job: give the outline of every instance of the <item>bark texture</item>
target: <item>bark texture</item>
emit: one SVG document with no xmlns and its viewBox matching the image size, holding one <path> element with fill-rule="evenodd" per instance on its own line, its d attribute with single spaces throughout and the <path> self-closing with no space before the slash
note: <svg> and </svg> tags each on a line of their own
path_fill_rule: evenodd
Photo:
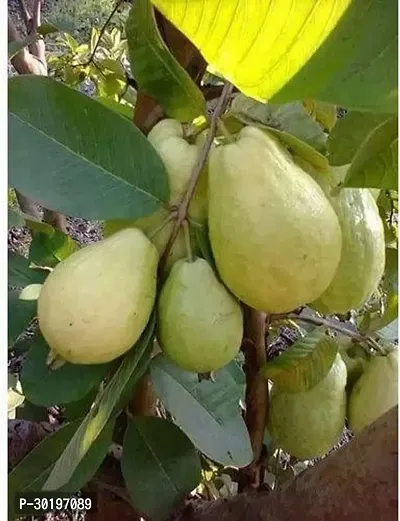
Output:
<svg viewBox="0 0 400 521">
<path fill-rule="evenodd" d="M 193 503 L 185 507 L 176 521 L 360 521 L 398 521 L 398 409 L 396 406 L 351 441 L 348 445 L 327 457 L 314 467 L 306 471 L 275 493 L 254 493 L 240 494 L 232 499 L 206 503 Z"/>
</svg>

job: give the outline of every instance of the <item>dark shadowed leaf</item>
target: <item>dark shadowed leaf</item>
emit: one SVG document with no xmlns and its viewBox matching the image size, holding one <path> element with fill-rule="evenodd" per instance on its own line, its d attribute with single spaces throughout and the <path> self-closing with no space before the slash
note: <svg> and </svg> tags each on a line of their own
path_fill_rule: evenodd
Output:
<svg viewBox="0 0 400 521">
<path fill-rule="evenodd" d="M 332 166 L 338 166 L 350 164 L 359 147 L 373 129 L 386 120 L 388 116 L 383 114 L 368 112 L 349 111 L 345 116 L 339 119 L 329 136 L 328 140 L 329 162 Z"/>
<path fill-rule="evenodd" d="M 33 341 L 26 358 L 23 363 L 21 377 L 21 381 L 24 392 L 28 399 L 36 405 L 49 406 L 74 402 L 82 398 L 92 389 L 100 384 L 109 369 L 110 364 L 92 365 L 82 365 L 67 363 L 55 370 L 51 370 L 46 364 L 46 360 L 49 352 L 49 348 L 42 336 L 37 336 Z"/>
<path fill-rule="evenodd" d="M 21 227 L 25 225 L 25 223 L 24 218 L 20 212 L 8 207 L 8 228 L 17 227 Z"/>
<path fill-rule="evenodd" d="M 181 66 L 168 49 L 160 37 L 158 30 L 155 24 L 153 9 L 149 0 L 136 0 L 133 4 L 125 26 L 127 36 L 132 73 L 141 89 L 150 94 L 159 102 L 167 116 L 182 121 L 190 121 L 205 113 L 205 101 L 201 92 L 189 75 Z"/>
<path fill-rule="evenodd" d="M 9 79 L 9 184 L 44 206 L 65 214 L 88 219 L 127 218 L 136 218 L 152 213 L 161 206 L 162 201 L 168 201 L 169 190 L 166 172 L 161 160 L 151 145 L 133 123 L 96 101 L 79 92 L 49 78 L 34 76 L 20 76 Z"/>
<path fill-rule="evenodd" d="M 36 301 L 32 300 L 22 300 L 19 298 L 21 290 L 10 290 L 8 293 L 8 345 L 11 346 L 15 343 L 17 339 L 24 329 L 36 315 Z"/>
<path fill-rule="evenodd" d="M 247 429 L 243 420 L 239 403 L 244 395 L 244 375 L 236 363 L 232 362 L 222 369 L 215 373 L 213 380 L 203 380 L 199 383 L 197 374 L 183 371 L 170 362 L 162 355 L 158 355 L 152 360 L 151 372 L 154 388 L 157 395 L 174 418 L 174 420 L 189 437 L 198 449 L 212 459 L 226 465 L 231 465 L 241 467 L 248 465 L 252 458 L 252 451 Z"/>
<path fill-rule="evenodd" d="M 270 361 L 264 366 L 263 373 L 265 377 L 273 381 L 282 392 L 303 392 L 309 390 L 320 382 L 326 375 L 329 371 L 334 361 L 338 351 L 338 346 L 335 340 L 326 335 L 324 328 L 317 328 L 305 337 L 298 340 L 289 348 L 279 356 Z"/>
<path fill-rule="evenodd" d="M 184 433 L 175 425 L 161 418 L 145 417 L 134 417 L 129 424 L 124 437 L 123 454 L 121 460 L 121 467 L 126 485 L 135 508 L 153 521 L 163 521 L 167 519 L 175 507 L 199 484 L 201 476 L 201 467 L 199 458 L 193 445 Z"/>
<path fill-rule="evenodd" d="M 44 270 L 34 269 L 30 267 L 30 261 L 18 254 L 8 251 L 8 285 L 13 287 L 22 288 L 30 284 L 42 284 L 48 274 L 48 272 Z"/>
<path fill-rule="evenodd" d="M 396 190 L 398 185 L 398 122 L 397 118 L 390 118 L 379 125 L 371 131 L 358 149 L 349 168 L 345 182 L 345 186 L 356 187 L 367 187 L 387 189 L 392 189 Z"/>
<path fill-rule="evenodd" d="M 62 455 L 57 461 L 42 490 L 55 490 L 65 485 L 71 478 L 77 467 L 104 428 L 107 423 L 115 414 L 115 409 L 122 393 L 129 381 L 132 381 L 132 376 L 137 370 L 142 356 L 149 344 L 153 342 L 155 319 L 153 314 L 144 333 L 135 346 L 127 353 L 119 367 L 102 392 L 99 393 L 94 405 L 90 410 L 71 440 Z"/>
</svg>

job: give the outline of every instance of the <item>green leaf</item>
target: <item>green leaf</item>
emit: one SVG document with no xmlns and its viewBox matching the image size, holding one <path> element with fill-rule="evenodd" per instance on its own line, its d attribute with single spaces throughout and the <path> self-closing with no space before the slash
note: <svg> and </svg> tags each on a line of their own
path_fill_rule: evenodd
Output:
<svg viewBox="0 0 400 521">
<path fill-rule="evenodd" d="M 78 245 L 70 236 L 65 234 L 59 230 L 54 230 L 54 233 L 50 236 L 46 233 L 35 233 L 33 236 L 30 248 L 29 257 L 30 261 L 37 265 L 42 266 L 53 267 L 79 249 Z"/>
<path fill-rule="evenodd" d="M 112 442 L 112 436 L 115 424 L 115 419 L 111 419 L 101 432 L 74 472 L 67 484 L 60 488 L 60 492 L 64 492 L 75 493 L 85 486 L 92 478 L 95 474 L 107 455 L 108 449 Z"/>
<path fill-rule="evenodd" d="M 95 99 L 108 108 L 127 118 L 131 121 L 133 120 L 133 107 L 128 104 L 118 102 L 111 98 L 107 97 L 102 97 L 100 96 Z"/>
<path fill-rule="evenodd" d="M 21 291 L 20 289 L 8 291 L 8 345 L 12 346 L 28 324 L 32 321 L 36 314 L 36 302 L 23 300 L 19 298 Z"/>
<path fill-rule="evenodd" d="M 79 400 L 75 402 L 71 402 L 67 404 L 64 404 L 63 411 L 63 416 L 69 421 L 73 421 L 80 418 L 83 418 L 87 413 L 94 402 L 97 395 L 98 389 L 94 387 L 89 393 Z"/>
<path fill-rule="evenodd" d="M 50 369 L 46 364 L 47 357 L 49 353 L 49 348 L 43 337 L 37 336 L 34 340 L 23 363 L 21 377 L 21 381 L 24 392 L 28 399 L 33 403 L 37 405 L 48 406 L 58 405 L 77 401 L 86 395 L 90 390 L 99 385 L 106 375 L 111 364 L 87 365 L 72 364 L 67 362 L 63 365 L 55 370 Z"/>
<path fill-rule="evenodd" d="M 248 465 L 252 459 L 252 449 L 247 429 L 241 414 L 239 402 L 244 397 L 244 375 L 236 363 L 232 362 L 222 369 L 215 373 L 213 381 L 209 380 L 203 380 L 199 383 L 197 374 L 183 371 L 171 363 L 162 355 L 157 355 L 151 362 L 151 374 L 155 392 L 173 417 L 178 426 L 184 431 L 198 449 L 212 459 L 224 465 L 230 465 L 241 467 Z"/>
<path fill-rule="evenodd" d="M 390 118 L 371 131 L 358 149 L 348 170 L 345 182 L 345 186 L 356 187 L 367 187 L 389 189 L 397 189 L 398 183 L 398 122 L 397 118 Z"/>
<path fill-rule="evenodd" d="M 232 102 L 231 112 L 240 119 L 248 124 L 259 123 L 294 136 L 319 151 L 323 150 L 326 145 L 327 136 L 324 132 L 320 124 L 315 121 L 307 111 L 302 102 L 297 102 L 280 105 L 267 104 L 258 102 L 239 93 Z"/>
<path fill-rule="evenodd" d="M 13 286 L 18 288 L 22 288 L 30 284 L 36 283 L 39 284 L 43 283 L 48 273 L 43 270 L 34 269 L 30 268 L 30 261 L 20 255 L 9 251 L 8 254 L 8 282 L 9 286 Z"/>
<path fill-rule="evenodd" d="M 388 118 L 386 114 L 379 114 L 368 112 L 349 111 L 345 116 L 339 119 L 328 138 L 329 163 L 333 166 L 340 166 L 350 164 L 359 147 L 371 131 Z"/>
<path fill-rule="evenodd" d="M 229 117 L 234 117 L 247 125 L 252 125 L 257 127 L 272 134 L 291 150 L 292 153 L 298 155 L 318 169 L 326 170 L 329 166 L 327 158 L 307 143 L 294 135 L 287 132 L 262 123 L 255 118 L 247 115 L 241 112 L 234 113 L 229 113 Z M 256 103 L 261 106 L 263 104 L 259 104 L 250 100 L 249 103 Z M 260 112 L 257 106 L 256 108 L 256 112 Z M 307 114 L 305 115 L 311 120 L 313 120 Z"/>
<path fill-rule="evenodd" d="M 13 227 L 21 227 L 25 225 L 25 222 L 23 217 L 21 213 L 9 207 L 8 208 L 8 229 L 12 228 Z"/>
<path fill-rule="evenodd" d="M 309 112 L 323 127 L 323 128 L 329 132 L 333 129 L 336 124 L 337 120 L 337 109 L 335 105 L 329 103 L 323 102 L 316 100 L 312 100 L 306 99 L 303 103 L 305 107 Z"/>
<path fill-rule="evenodd" d="M 258 100 L 279 103 L 309 98 L 332 103 L 339 106 L 393 113 L 397 113 L 397 2 L 377 0 L 344 0 L 340 2 L 305 0 L 253 2 L 249 1 L 235 2 L 220 0 L 205 2 L 189 0 L 152 0 L 154 5 L 193 42 L 211 66 L 209 70 L 223 76 L 233 83 L 245 94 Z"/>
<path fill-rule="evenodd" d="M 216 273 L 217 273 L 216 267 L 209 238 L 208 229 L 208 225 L 201 224 L 197 223 L 192 223 L 191 230 L 193 234 L 196 244 L 200 252 L 203 257 L 213 268 Z"/>
<path fill-rule="evenodd" d="M 143 135 L 131 122 L 87 96 L 49 78 L 36 76 L 20 76 L 9 79 L 9 184 L 46 207 L 68 215 L 94 220 L 117 218 L 138 218 L 152 213 L 161 206 L 161 202 L 169 199 L 168 180 L 164 165 L 152 146 Z"/>
<path fill-rule="evenodd" d="M 199 458 L 191 442 L 177 426 L 161 418 L 147 417 L 134 417 L 129 424 L 124 437 L 123 450 L 121 461 L 121 468 L 127 488 L 135 508 L 154 521 L 162 521 L 166 520 L 183 499 L 199 484 L 201 477 L 201 467 Z"/>
<path fill-rule="evenodd" d="M 161 39 L 155 24 L 153 10 L 149 0 L 138 0 L 133 3 L 125 27 L 127 37 L 132 73 L 141 89 L 151 95 L 159 102 L 167 116 L 184 122 L 192 120 L 201 115 L 205 115 L 205 101 L 202 93 L 187 73 L 169 51 Z"/>
<path fill-rule="evenodd" d="M 89 412 L 68 444 L 66 449 L 56 463 L 52 471 L 43 487 L 43 490 L 55 490 L 65 485 L 70 479 L 80 462 L 97 438 L 111 417 L 120 398 L 121 394 L 137 369 L 141 358 L 149 343 L 153 341 L 153 335 L 155 323 L 154 314 L 148 324 L 146 329 L 138 343 L 127 354 L 119 367 L 104 389 L 99 395 L 94 405 Z"/>
<path fill-rule="evenodd" d="M 263 373 L 265 377 L 273 381 L 282 392 L 303 392 L 312 388 L 320 382 L 326 375 L 329 371 L 334 361 L 338 351 L 338 346 L 334 339 L 326 336 L 324 328 L 316 328 L 305 337 L 295 342 L 292 346 L 279 356 L 270 361 L 264 366 Z"/>
</svg>

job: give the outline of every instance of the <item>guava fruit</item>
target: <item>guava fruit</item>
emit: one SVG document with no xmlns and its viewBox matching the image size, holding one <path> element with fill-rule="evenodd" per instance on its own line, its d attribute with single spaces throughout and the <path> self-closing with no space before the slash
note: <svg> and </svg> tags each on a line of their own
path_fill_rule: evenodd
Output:
<svg viewBox="0 0 400 521">
<path fill-rule="evenodd" d="M 308 391 L 295 393 L 281 392 L 273 385 L 270 397 L 269 414 L 267 429 L 275 445 L 291 455 L 300 459 L 310 459 L 322 456 L 328 452 L 341 436 L 345 424 L 346 408 L 346 365 L 338 354 L 328 374 L 318 384 Z"/>
<path fill-rule="evenodd" d="M 149 216 L 135 220 L 110 220 L 105 223 L 104 230 L 104 237 L 108 237 L 121 230 L 128 228 L 137 228 L 143 231 L 147 237 L 151 237 L 151 240 L 157 249 L 160 255 L 163 253 L 173 229 L 174 223 L 172 220 L 164 226 L 156 235 L 152 235 L 155 229 L 159 227 L 167 218 L 169 214 L 167 210 L 161 210 Z M 185 257 L 187 253 L 186 250 L 183 230 L 181 229 L 171 249 L 165 264 L 165 270 L 168 273 L 176 261 Z M 195 253 L 197 250 L 196 244 L 192 240 L 192 249 Z"/>
<path fill-rule="evenodd" d="M 170 197 L 169 204 L 173 206 L 178 204 L 184 193 L 195 163 L 197 159 L 198 151 L 204 139 L 201 134 L 193 145 L 188 143 L 183 137 L 182 125 L 179 121 L 172 119 L 165 119 L 156 124 L 150 132 L 148 138 L 159 154 L 166 168 L 168 176 L 170 189 Z M 164 251 L 174 225 L 172 221 L 156 234 L 152 236 L 153 231 L 163 223 L 169 214 L 168 209 L 162 209 L 149 216 L 134 220 L 111 220 L 106 222 L 104 228 L 104 236 L 108 237 L 117 231 L 129 227 L 140 228 L 147 236 L 151 236 L 152 241 L 160 254 Z M 208 204 L 207 188 L 208 180 L 208 170 L 206 166 L 200 175 L 199 181 L 193 198 L 189 207 L 189 216 L 203 225 L 207 218 Z M 180 230 L 168 256 L 165 267 L 167 274 L 176 261 L 186 256 L 186 250 L 183 231 Z M 195 254 L 198 248 L 192 240 L 192 249 Z"/>
<path fill-rule="evenodd" d="M 349 394 L 356 381 L 358 380 L 363 373 L 367 365 L 367 358 L 361 346 L 355 343 L 350 339 L 342 339 L 338 341 L 340 355 L 346 366 L 347 372 L 347 377 L 346 392 Z"/>
<path fill-rule="evenodd" d="M 41 332 L 52 350 L 61 358 L 72 363 L 81 364 L 97 364 L 111 361 L 130 349 L 140 337 L 148 321 L 155 301 L 157 265 L 159 257 L 155 247 L 139 229 L 129 228 L 115 234 L 111 237 L 77 251 L 55 267 L 45 281 L 38 300 L 38 319 Z"/>
<path fill-rule="evenodd" d="M 166 119 L 156 124 L 149 133 L 147 137 L 159 154 L 165 166 L 169 177 L 170 193 L 170 204 L 175 205 L 179 203 L 185 191 L 193 169 L 198 157 L 201 140 L 196 144 L 191 144 L 186 141 L 183 136 L 183 130 L 181 124 L 174 120 Z M 203 170 L 200 175 L 199 181 L 189 207 L 188 212 L 190 217 L 200 222 L 206 221 L 208 201 L 207 194 L 207 165 Z"/>
<path fill-rule="evenodd" d="M 325 314 L 344 313 L 363 305 L 376 289 L 383 274 L 385 265 L 385 246 L 384 229 L 375 200 L 369 189 L 349 188 L 342 188 L 336 196 L 329 196 L 330 201 L 338 217 L 342 233 L 342 247 L 341 258 L 336 272 L 329 286 L 316 301 L 311 306 Z"/>
<path fill-rule="evenodd" d="M 348 418 L 350 427 L 356 434 L 372 423 L 389 410 L 398 404 L 398 351 L 397 349 L 385 356 L 375 356 L 368 362 L 366 368 L 361 376 L 354 385 L 350 396 L 348 408 Z"/>
<path fill-rule="evenodd" d="M 339 263 L 341 250 L 341 234 L 338 218 L 320 186 L 294 162 L 290 154 L 273 137 L 257 128 L 249 126 L 241 130 L 235 143 L 220 146 L 211 151 L 209 173 L 209 229 L 212 248 L 220 276 L 231 291 L 242 301 L 253 308 L 270 313 L 287 312 L 320 296 L 330 284 Z"/>
<path fill-rule="evenodd" d="M 189 262 L 181 260 L 174 265 L 161 291 L 158 306 L 158 333 L 157 337 L 162 350 L 175 364 L 185 370 L 200 373 L 216 371 L 234 359 L 239 350 L 243 334 L 243 319 L 240 306 L 237 301 L 218 280 L 209 264 L 203 259 L 199 258 L 193 262 Z"/>
</svg>

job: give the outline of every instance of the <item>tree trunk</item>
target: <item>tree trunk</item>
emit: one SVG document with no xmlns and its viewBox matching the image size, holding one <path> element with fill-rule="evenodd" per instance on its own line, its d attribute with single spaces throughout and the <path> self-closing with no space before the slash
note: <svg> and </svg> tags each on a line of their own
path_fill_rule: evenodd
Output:
<svg viewBox="0 0 400 521">
<path fill-rule="evenodd" d="M 256 493 L 240 494 L 232 499 L 203 503 L 189 503 L 175 521 L 359 521 L 398 521 L 398 438 L 397 423 L 398 407 L 387 413 L 371 426 L 356 437 L 346 446 L 324 459 L 314 467 L 306 471 L 275 493 Z"/>
</svg>

